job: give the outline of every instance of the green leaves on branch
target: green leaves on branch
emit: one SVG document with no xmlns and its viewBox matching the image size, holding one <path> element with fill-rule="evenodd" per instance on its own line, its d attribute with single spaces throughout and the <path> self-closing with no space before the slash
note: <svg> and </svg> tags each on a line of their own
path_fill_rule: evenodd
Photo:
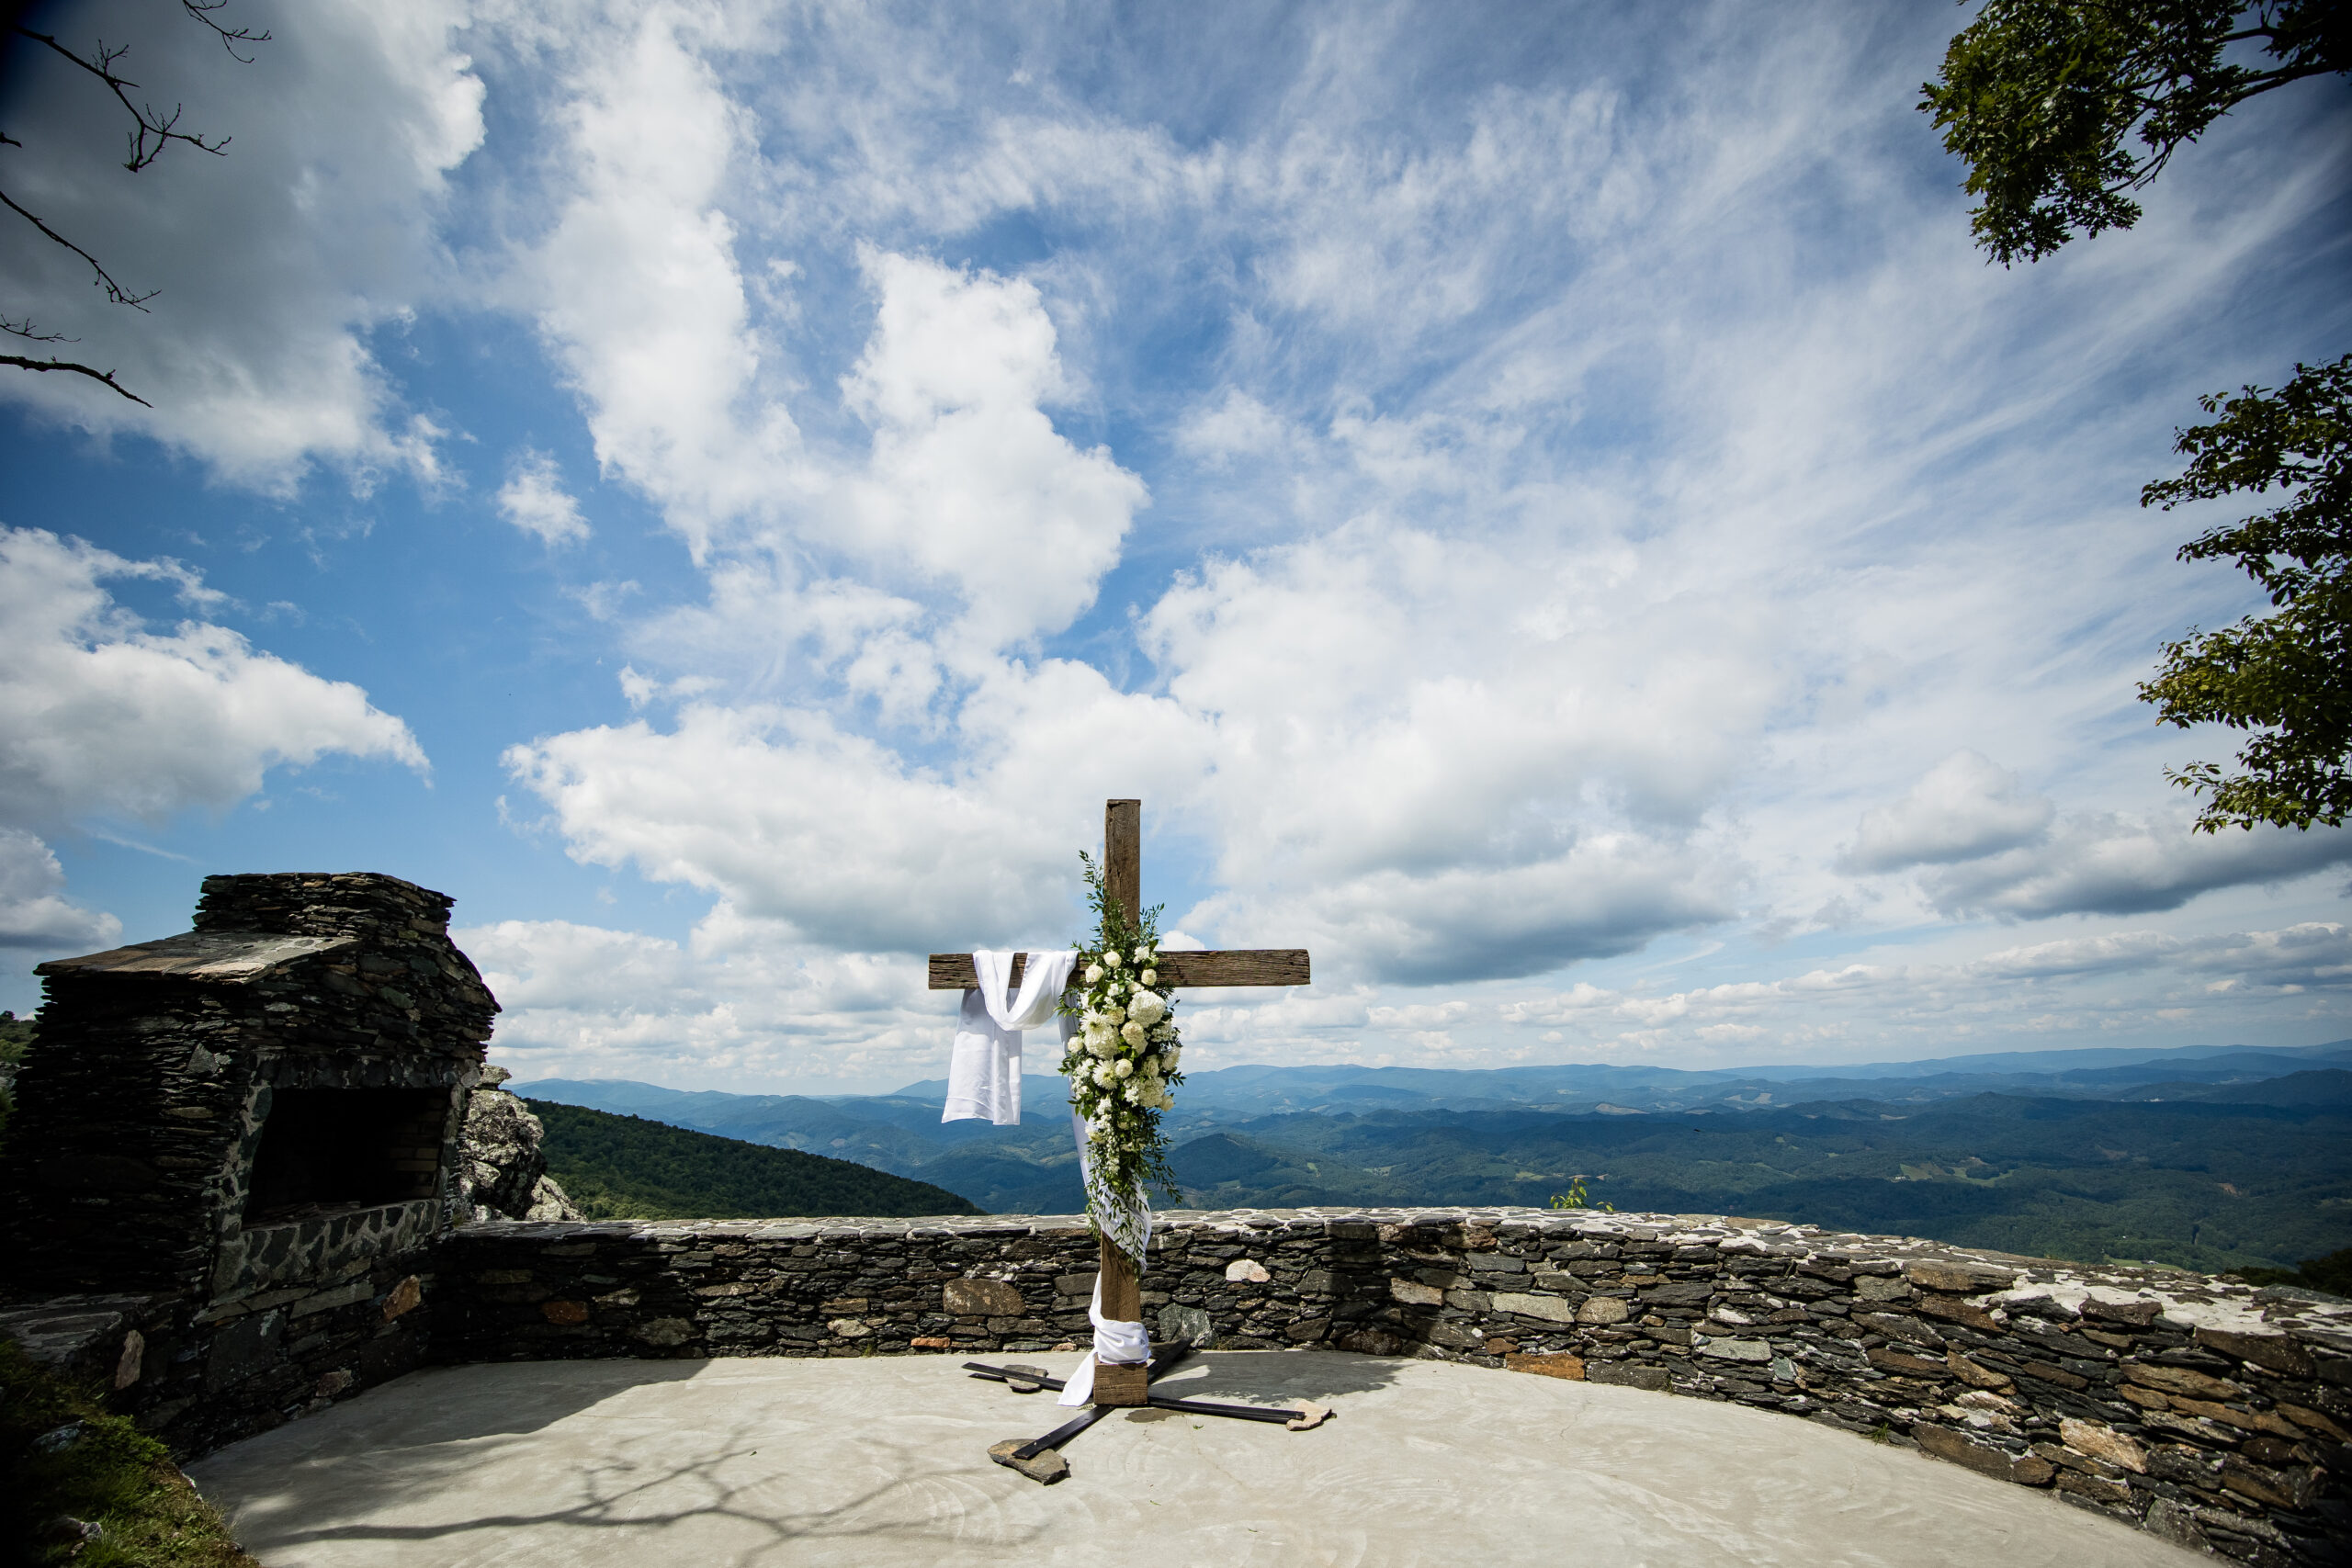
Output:
<svg viewBox="0 0 2352 1568">
<path fill-rule="evenodd" d="M 2352 354 L 2329 365 L 2297 367 L 2294 378 L 2277 392 L 2248 385 L 2235 397 L 2207 396 L 2199 403 L 2217 421 L 2178 432 L 2175 449 L 2191 460 L 2180 478 L 2147 485 L 2141 502 L 2164 508 L 2245 491 L 2292 490 L 2294 497 L 2272 510 L 2208 532 L 2178 550 L 2181 560 L 2233 559 L 2266 591 L 2277 611 L 2210 634 L 2196 631 L 2165 648 L 2159 672 L 2138 694 L 2159 707 L 2159 720 L 2185 728 L 2203 721 L 2263 731 L 2238 752 L 2239 774 L 2205 761 L 2166 773 L 2177 785 L 2209 797 L 2196 825 L 2209 834 L 2223 827 L 2341 825 L 2352 802 Z"/>
<path fill-rule="evenodd" d="M 1947 148 L 1970 165 L 1965 189 L 1979 201 L 1971 220 L 1978 243 L 2004 265 L 2049 255 L 2075 235 L 2132 227 L 2143 210 L 2127 194 L 2154 179 L 2176 151 L 2238 104 L 2294 80 L 2352 69 L 2352 18 L 2340 0 L 1991 0 L 1948 48 L 1941 81 L 1923 84 L 1921 111 L 1931 113 Z M 2267 67 L 2223 60 L 2232 44 L 2258 42 Z"/>
</svg>

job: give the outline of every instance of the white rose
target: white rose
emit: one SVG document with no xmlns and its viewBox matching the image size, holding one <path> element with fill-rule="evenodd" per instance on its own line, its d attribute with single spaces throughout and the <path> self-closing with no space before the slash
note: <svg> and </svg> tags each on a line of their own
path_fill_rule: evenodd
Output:
<svg viewBox="0 0 2352 1568">
<path fill-rule="evenodd" d="M 1121 954 L 1115 950 L 1111 950 L 1104 953 L 1102 961 L 1104 964 L 1113 969 L 1116 969 L 1122 964 L 1123 961 Z"/>
<path fill-rule="evenodd" d="M 1140 1047 L 1145 1043 L 1147 1036 L 1143 1026 L 1139 1023 L 1131 1021 L 1123 1026 L 1120 1034 L 1130 1045 Z"/>
<path fill-rule="evenodd" d="M 1158 982 L 1158 973 L 1156 968 L 1146 968 L 1141 972 L 1140 978 L 1145 986 L 1155 986 Z"/>
<path fill-rule="evenodd" d="M 1115 1002 L 1104 1009 L 1101 1015 L 1104 1027 L 1116 1028 L 1126 1020 L 1126 1010 Z"/>
<path fill-rule="evenodd" d="M 1135 1065 L 1130 1059 L 1121 1058 L 1114 1063 L 1114 1070 L 1119 1077 L 1125 1078 L 1132 1076 L 1135 1071 Z"/>
<path fill-rule="evenodd" d="M 1083 973 L 1084 983 L 1090 987 L 1100 982 L 1103 976 L 1103 968 L 1098 964 L 1090 964 Z"/>
</svg>

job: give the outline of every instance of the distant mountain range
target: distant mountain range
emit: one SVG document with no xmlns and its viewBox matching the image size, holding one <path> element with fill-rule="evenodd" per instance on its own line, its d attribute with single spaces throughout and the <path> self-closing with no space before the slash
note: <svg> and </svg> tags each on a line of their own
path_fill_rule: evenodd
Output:
<svg viewBox="0 0 2352 1568">
<path fill-rule="evenodd" d="M 1494 1069 L 1242 1066 L 1189 1075 L 1167 1123 L 1188 1203 L 1202 1206 L 1545 1203 L 1582 1175 L 1595 1204 L 1804 1220 L 2059 1257 L 2149 1258 L 2211 1269 L 2290 1263 L 2352 1245 L 2352 1040 L 2301 1048 L 2208 1047 L 2016 1053 L 1830 1068 L 1800 1066 L 1705 1071 L 1595 1064 Z M 937 1185 L 995 1213 L 1074 1212 L 1081 1202 L 1061 1079 L 1025 1077 L 1022 1124 L 940 1123 L 944 1079 L 878 1096 L 746 1096 L 617 1081 L 548 1080 L 511 1086 L 519 1093 L 863 1164 Z"/>
</svg>

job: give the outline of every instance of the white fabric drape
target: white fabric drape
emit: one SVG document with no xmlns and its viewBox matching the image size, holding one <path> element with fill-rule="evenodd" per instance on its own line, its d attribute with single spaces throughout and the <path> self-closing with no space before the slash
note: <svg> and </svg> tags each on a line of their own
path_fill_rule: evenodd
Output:
<svg viewBox="0 0 2352 1568">
<path fill-rule="evenodd" d="M 1004 1126 L 1020 1122 L 1023 1032 L 1053 1018 L 1075 960 L 1074 951 L 1028 952 L 1023 979 L 1017 992 L 1009 993 L 1008 978 L 1014 954 L 1008 951 L 974 951 L 973 959 L 978 987 L 964 990 L 942 1122 L 978 1118 Z M 1068 1038 L 1069 1021 L 1065 1018 L 1062 1036 Z"/>
<path fill-rule="evenodd" d="M 1101 1304 L 1101 1279 L 1098 1272 L 1089 1311 L 1093 1328 L 1093 1345 L 1078 1366 L 1073 1368 L 1057 1402 L 1063 1406 L 1080 1406 L 1090 1403 L 1097 1361 L 1117 1364 L 1142 1364 L 1150 1361 L 1151 1350 L 1148 1330 L 1143 1323 L 1109 1320 L 1103 1316 Z"/>
</svg>

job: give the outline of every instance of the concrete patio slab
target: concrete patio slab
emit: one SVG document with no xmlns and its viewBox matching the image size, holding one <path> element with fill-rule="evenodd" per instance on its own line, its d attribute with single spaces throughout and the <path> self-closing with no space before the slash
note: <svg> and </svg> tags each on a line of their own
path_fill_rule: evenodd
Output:
<svg viewBox="0 0 2352 1568">
<path fill-rule="evenodd" d="M 1070 1413 L 964 1375 L 953 1358 L 548 1362 L 454 1367 L 417 1373 L 208 1457 L 189 1472 L 266 1568 L 593 1568 L 658 1563 L 936 1568 L 966 1563 L 1205 1565 L 1209 1568 L 1377 1564 L 1827 1568 L 1833 1564 L 2025 1568 L 2177 1568 L 2202 1558 L 2058 1499 L 1797 1419 L 1733 1405 L 1442 1363 L 1321 1352 L 1206 1354 L 1165 1380 L 1169 1393 L 1250 1402 L 1321 1400 L 1340 1414 L 1317 1431 L 1138 1411 L 1114 1415 L 1069 1444 L 1070 1478 L 1045 1488 L 988 1461 L 989 1443 L 1044 1433 Z"/>
</svg>

